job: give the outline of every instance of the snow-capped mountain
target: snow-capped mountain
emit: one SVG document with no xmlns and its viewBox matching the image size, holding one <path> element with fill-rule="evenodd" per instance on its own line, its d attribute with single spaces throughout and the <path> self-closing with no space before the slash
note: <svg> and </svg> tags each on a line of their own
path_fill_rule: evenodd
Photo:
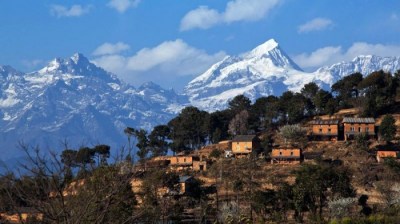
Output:
<svg viewBox="0 0 400 224">
<path fill-rule="evenodd" d="M 36 72 L 25 74 L 7 66 L 0 67 L 0 134 L 0 150 L 3 160 L 22 153 L 15 151 L 18 142 L 22 141 L 32 146 L 38 145 L 51 150 L 58 151 L 65 147 L 61 143 L 65 141 L 72 147 L 78 147 L 83 145 L 104 144 L 109 144 L 114 147 L 120 147 L 127 142 L 122 130 L 128 126 L 149 129 L 155 125 L 169 121 L 185 102 L 185 99 L 178 95 L 172 90 L 165 90 L 153 83 L 147 83 L 136 89 L 132 86 L 121 81 L 113 75 L 89 62 L 89 60 L 80 54 L 76 54 L 70 58 L 64 59 L 56 58 L 45 67 Z"/>
<path fill-rule="evenodd" d="M 225 108 L 228 101 L 237 95 L 244 94 L 253 101 L 261 96 L 267 96 L 273 94 L 278 95 L 287 90 L 299 91 L 304 85 L 312 81 L 316 82 L 321 85 L 330 85 L 334 81 L 333 76 L 327 73 L 309 73 L 302 71 L 302 69 L 290 59 L 275 40 L 271 39 L 250 51 L 238 56 L 229 56 L 214 65 L 204 73 L 193 80 L 185 87 L 185 94 L 189 97 L 191 104 L 200 108 L 211 111 Z"/>
<path fill-rule="evenodd" d="M 321 68 L 316 71 L 317 73 L 329 75 L 335 77 L 335 79 L 339 79 L 345 76 L 353 73 L 358 72 L 364 75 L 367 75 L 375 71 L 382 70 L 389 72 L 393 74 L 400 68 L 400 57 L 383 57 L 371 55 L 362 56 L 355 57 L 351 62 L 343 62 L 339 63 L 329 66 L 325 66 Z"/>
<path fill-rule="evenodd" d="M 62 143 L 67 142 L 69 147 L 90 146 L 96 144 L 108 144 L 117 149 L 127 142 L 122 129 L 128 126 L 150 130 L 153 126 L 166 123 L 184 107 L 190 104 L 209 111 L 225 109 L 229 100 L 240 94 L 246 95 L 253 101 L 259 97 L 273 94 L 278 95 L 287 90 L 298 91 L 306 84 L 312 81 L 326 88 L 344 76 L 356 72 L 366 75 L 374 71 L 382 69 L 393 73 L 400 68 L 400 57 L 359 56 L 350 62 L 343 62 L 321 68 L 314 72 L 305 72 L 287 56 L 276 41 L 272 39 L 241 55 L 227 57 L 212 66 L 186 86 L 183 95 L 178 95 L 173 89 L 165 90 L 151 81 L 136 88 L 120 80 L 114 75 L 93 64 L 80 53 L 65 59 L 56 58 L 45 67 L 36 72 L 28 73 L 20 72 L 9 66 L 0 66 L 0 161 L 20 155 L 17 149 L 18 142 L 22 141 L 32 146 L 37 145 L 41 148 L 59 151 L 65 147 Z"/>
</svg>

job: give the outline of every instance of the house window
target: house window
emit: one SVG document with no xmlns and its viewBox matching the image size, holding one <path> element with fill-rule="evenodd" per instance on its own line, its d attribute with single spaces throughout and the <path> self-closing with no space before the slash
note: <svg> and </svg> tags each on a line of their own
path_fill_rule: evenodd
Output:
<svg viewBox="0 0 400 224">
<path fill-rule="evenodd" d="M 322 133 L 322 129 L 320 127 L 319 132 L 320 133 Z"/>
<path fill-rule="evenodd" d="M 369 132 L 369 128 L 367 126 L 365 129 L 365 132 L 369 133 L 367 132 Z"/>
<path fill-rule="evenodd" d="M 354 132 L 355 130 L 355 128 L 354 127 L 350 127 L 350 131 Z"/>
<path fill-rule="evenodd" d="M 290 154 L 292 157 L 294 153 L 293 152 L 292 150 Z"/>
<path fill-rule="evenodd" d="M 328 133 L 331 133 L 331 128 L 329 128 L 328 131 Z"/>
<path fill-rule="evenodd" d="M 186 158 L 182 159 L 184 160 L 184 163 L 186 163 Z"/>
<path fill-rule="evenodd" d="M 362 128 L 360 126 L 358 129 L 358 132 L 362 132 Z"/>
<path fill-rule="evenodd" d="M 279 155 L 282 156 L 282 152 L 280 150 Z"/>
</svg>

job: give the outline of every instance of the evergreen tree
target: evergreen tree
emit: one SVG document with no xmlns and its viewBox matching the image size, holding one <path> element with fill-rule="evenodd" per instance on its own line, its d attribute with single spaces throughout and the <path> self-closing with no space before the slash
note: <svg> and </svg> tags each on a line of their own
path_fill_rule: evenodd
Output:
<svg viewBox="0 0 400 224">
<path fill-rule="evenodd" d="M 168 137 L 170 134 L 170 130 L 168 126 L 166 125 L 157 125 L 159 126 L 155 126 L 149 136 L 149 142 L 150 150 L 152 154 L 152 156 L 159 156 L 166 155 L 168 151 L 169 145 L 168 141 Z"/>
<path fill-rule="evenodd" d="M 228 107 L 232 114 L 235 115 L 239 113 L 244 110 L 249 110 L 251 106 L 251 102 L 249 98 L 243 95 L 239 95 L 235 97 L 230 101 L 228 103 Z"/>
<path fill-rule="evenodd" d="M 389 142 L 394 139 L 396 132 L 397 128 L 395 124 L 396 121 L 394 117 L 390 114 L 386 115 L 385 115 L 383 119 L 379 128 L 379 134 L 381 138 L 387 142 Z"/>
<path fill-rule="evenodd" d="M 170 137 L 173 142 L 171 146 L 173 151 L 192 150 L 196 149 L 200 147 L 206 143 L 208 135 L 208 118 L 209 114 L 204 111 L 200 111 L 197 107 L 190 106 L 183 109 L 179 115 L 173 119 L 167 124 L 170 129 Z"/>
</svg>

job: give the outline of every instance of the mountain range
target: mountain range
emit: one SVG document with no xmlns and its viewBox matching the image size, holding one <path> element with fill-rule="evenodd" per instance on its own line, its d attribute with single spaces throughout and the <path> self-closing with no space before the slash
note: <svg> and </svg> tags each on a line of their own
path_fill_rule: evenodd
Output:
<svg viewBox="0 0 400 224">
<path fill-rule="evenodd" d="M 146 83 L 137 88 L 118 79 L 116 75 L 106 71 L 92 63 L 80 53 L 66 59 L 56 58 L 43 68 L 37 71 L 29 73 L 20 72 L 9 66 L 0 66 L 0 151 L 2 160 L 12 159 L 22 154 L 17 145 L 22 144 L 39 147 L 46 150 L 59 151 L 66 147 L 74 148 L 99 144 L 108 144 L 117 149 L 123 147 L 127 141 L 123 131 L 126 126 L 149 129 L 158 124 L 164 124 L 174 117 L 185 106 L 192 105 L 208 111 L 225 109 L 228 101 L 237 95 L 244 94 L 253 101 L 259 97 L 273 94 L 278 95 L 287 90 L 298 91 L 307 83 L 313 81 L 322 87 L 327 88 L 337 80 L 351 73 L 359 72 L 365 75 L 380 69 L 392 72 L 400 69 L 400 57 L 359 56 L 349 62 L 342 62 L 321 68 L 313 72 L 305 72 L 284 52 L 276 41 L 271 39 L 250 51 L 236 56 L 228 56 L 213 65 L 205 72 L 188 83 L 183 92 L 178 94 L 172 89 L 167 90 L 152 82 Z"/>
</svg>

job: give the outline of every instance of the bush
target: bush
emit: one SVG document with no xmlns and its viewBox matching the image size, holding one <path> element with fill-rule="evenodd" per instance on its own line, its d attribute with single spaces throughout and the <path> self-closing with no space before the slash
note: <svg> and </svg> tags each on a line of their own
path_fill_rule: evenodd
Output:
<svg viewBox="0 0 400 224">
<path fill-rule="evenodd" d="M 212 158 L 219 158 L 221 155 L 222 154 L 220 150 L 217 149 L 213 149 L 210 154 L 209 156 Z"/>
</svg>

